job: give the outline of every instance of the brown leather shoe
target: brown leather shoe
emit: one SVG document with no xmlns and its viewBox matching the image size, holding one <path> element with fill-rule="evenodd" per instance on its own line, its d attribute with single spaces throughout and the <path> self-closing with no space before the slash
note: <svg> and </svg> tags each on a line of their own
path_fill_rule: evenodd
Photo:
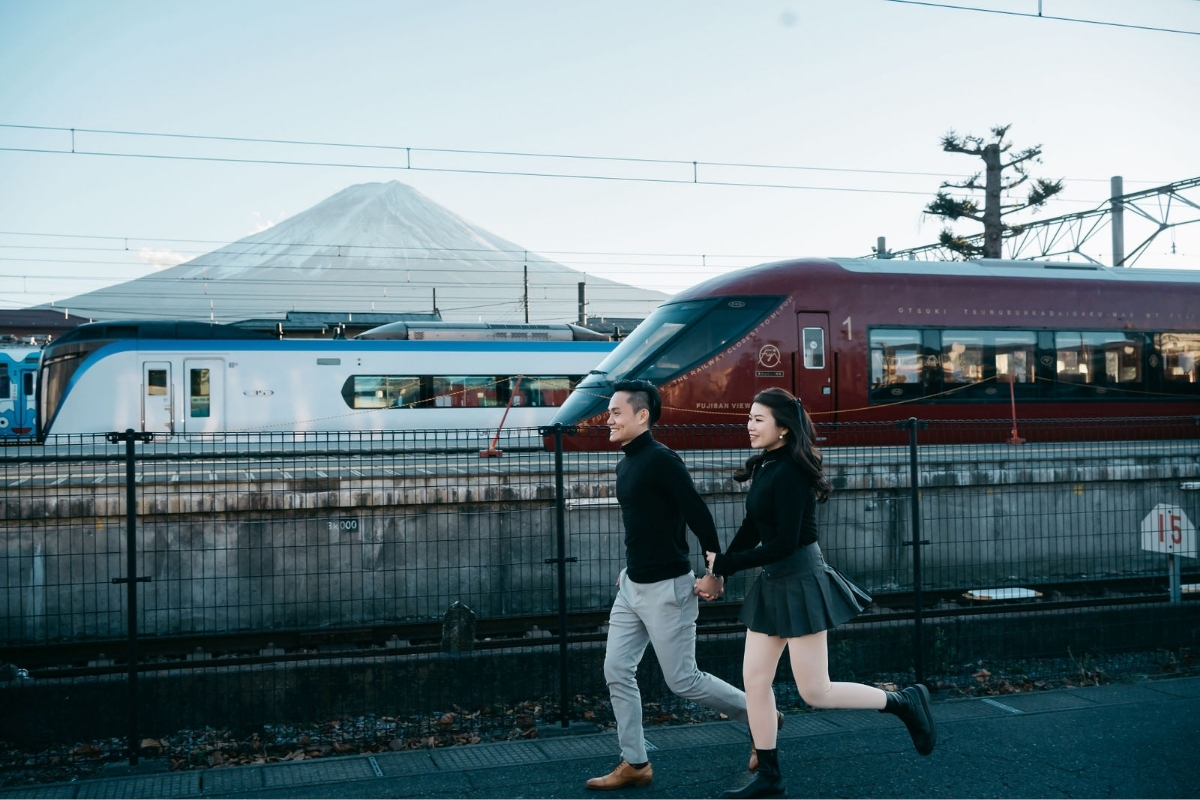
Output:
<svg viewBox="0 0 1200 800">
<path fill-rule="evenodd" d="M 756 772 L 759 765 L 758 755 L 752 741 L 748 766 L 749 772 Z M 784 726 L 784 715 L 777 710 L 777 729 L 782 730 Z"/>
<path fill-rule="evenodd" d="M 652 764 L 648 763 L 640 769 L 636 769 L 623 759 L 618 766 L 606 776 L 589 779 L 586 784 L 587 788 L 593 790 L 612 790 L 630 786 L 637 787 L 643 787 L 649 785 L 653 778 Z"/>
</svg>

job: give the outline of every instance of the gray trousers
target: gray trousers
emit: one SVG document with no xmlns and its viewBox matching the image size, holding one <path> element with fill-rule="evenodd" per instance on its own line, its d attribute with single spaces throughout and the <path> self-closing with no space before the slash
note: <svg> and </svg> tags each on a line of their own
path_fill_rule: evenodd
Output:
<svg viewBox="0 0 1200 800">
<path fill-rule="evenodd" d="M 643 712 L 640 691 L 636 681 L 636 671 L 648 644 L 652 644 L 669 689 L 681 697 L 703 704 L 736 720 L 747 722 L 745 693 L 696 667 L 695 650 L 699 598 L 693 593 L 694 575 L 690 573 L 676 578 L 647 584 L 633 583 L 622 570 L 619 590 L 610 614 L 604 671 L 616 720 L 622 757 L 633 765 L 648 761 L 642 721 Z"/>
</svg>

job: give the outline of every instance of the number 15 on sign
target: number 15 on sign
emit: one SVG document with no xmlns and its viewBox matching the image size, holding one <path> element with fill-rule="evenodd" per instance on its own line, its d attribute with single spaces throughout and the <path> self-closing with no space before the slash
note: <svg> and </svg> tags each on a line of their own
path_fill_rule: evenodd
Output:
<svg viewBox="0 0 1200 800">
<path fill-rule="evenodd" d="M 1180 506 L 1165 504 L 1158 504 L 1143 521 L 1141 528 L 1141 549 L 1192 557 L 1196 557 L 1196 530 Z"/>
</svg>

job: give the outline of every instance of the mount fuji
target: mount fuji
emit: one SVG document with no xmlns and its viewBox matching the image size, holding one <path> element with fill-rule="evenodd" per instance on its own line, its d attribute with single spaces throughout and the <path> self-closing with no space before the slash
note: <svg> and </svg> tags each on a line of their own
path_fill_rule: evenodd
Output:
<svg viewBox="0 0 1200 800">
<path fill-rule="evenodd" d="M 95 319 L 156 318 L 232 321 L 285 315 L 289 311 L 378 313 L 429 312 L 436 306 L 446 321 L 520 322 L 524 320 L 524 274 L 528 270 L 529 322 L 572 322 L 578 317 L 578 283 L 585 280 L 589 316 L 643 318 L 666 298 L 662 293 L 593 277 L 542 257 L 470 223 L 402 182 L 356 184 L 269 228 L 187 262 L 150 275 L 55 302 L 75 316 Z"/>
</svg>

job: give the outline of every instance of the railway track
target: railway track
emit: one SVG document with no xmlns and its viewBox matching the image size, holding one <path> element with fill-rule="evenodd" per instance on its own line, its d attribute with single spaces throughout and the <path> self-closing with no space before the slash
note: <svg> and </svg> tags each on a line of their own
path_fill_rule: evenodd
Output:
<svg viewBox="0 0 1200 800">
<path fill-rule="evenodd" d="M 183 636 L 139 638 L 140 673 L 345 659 L 431 655 L 441 652 L 442 621 L 435 619 L 343 628 L 205 633 Z M 1035 600 L 972 603 L 963 599 L 964 589 L 939 589 L 922 591 L 922 618 L 928 620 L 1020 612 L 1030 613 L 1076 609 L 1082 610 L 1167 602 L 1165 579 L 1141 577 L 1028 585 L 1042 594 Z M 26 670 L 31 678 L 45 680 L 127 674 L 126 639 L 99 640 L 0 646 L 0 660 Z M 559 615 L 547 614 L 477 619 L 475 647 L 476 651 L 559 645 Z M 849 624 L 873 624 L 912 621 L 914 614 L 913 594 L 909 592 L 876 593 L 873 608 Z M 702 604 L 699 625 L 701 636 L 740 634 L 745 629 L 737 618 L 741 603 Z M 567 644 L 604 641 L 607 609 L 568 613 Z M 1200 594 L 1187 594 L 1183 601 L 1200 606 Z"/>
</svg>

